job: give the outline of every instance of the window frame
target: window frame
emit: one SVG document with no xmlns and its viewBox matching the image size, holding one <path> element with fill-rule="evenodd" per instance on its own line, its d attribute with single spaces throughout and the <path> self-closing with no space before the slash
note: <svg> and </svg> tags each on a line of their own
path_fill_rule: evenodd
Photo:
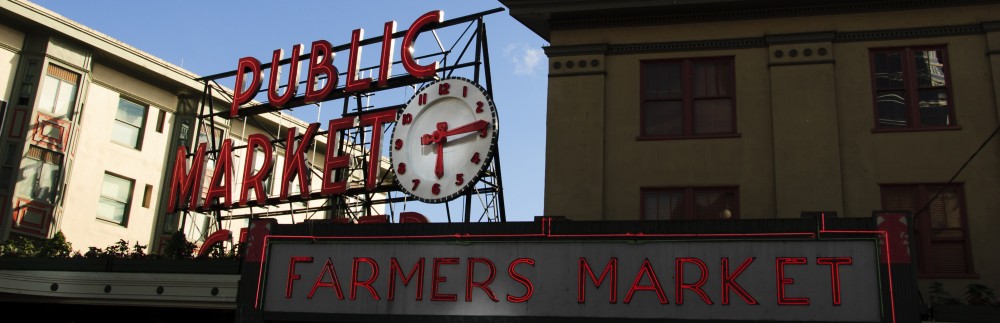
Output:
<svg viewBox="0 0 1000 323">
<path fill-rule="evenodd" d="M 119 225 L 127 228 L 131 213 L 132 201 L 134 197 L 136 180 L 135 180 L 113 172 L 105 171 L 103 176 L 110 176 L 127 181 L 130 183 L 127 201 L 123 202 L 103 195 L 103 186 L 105 182 L 102 176 L 102 184 L 101 188 L 98 192 L 98 204 L 101 200 L 106 199 L 120 203 L 124 203 L 124 211 L 121 222 L 116 222 L 113 220 L 105 218 L 95 211 L 95 219 L 111 224 Z"/>
<path fill-rule="evenodd" d="M 915 260 L 919 278 L 980 278 L 975 270 L 971 246 L 970 229 L 968 224 L 967 205 L 964 183 L 960 182 L 952 183 L 905 183 L 879 184 L 881 205 L 885 208 L 887 197 L 884 188 L 914 188 L 916 195 L 914 199 L 915 203 L 914 208 L 923 207 L 939 190 L 929 188 L 952 187 L 958 196 L 959 216 L 963 234 L 961 239 L 953 238 L 933 238 L 932 233 L 933 228 L 929 217 L 929 209 L 924 210 L 922 214 L 916 214 L 916 210 L 907 210 L 913 213 L 914 220 L 912 226 L 914 236 L 912 240 L 916 246 L 916 257 L 926 261 Z M 949 241 L 953 242 L 962 240 L 967 272 L 963 273 L 942 273 L 933 271 L 932 245 L 934 241 Z"/>
<path fill-rule="evenodd" d="M 716 138 L 732 138 L 741 137 L 738 131 L 737 114 L 736 61 L 734 56 L 709 56 L 705 57 L 675 58 L 663 59 L 640 60 L 639 69 L 639 133 L 637 140 L 641 141 L 650 140 L 701 139 Z M 661 135 L 646 135 L 645 123 L 647 118 L 645 106 L 647 102 L 666 101 L 674 101 L 678 99 L 656 98 L 646 98 L 646 66 L 661 63 L 680 63 L 680 97 L 682 113 L 682 126 L 683 130 L 681 134 Z M 695 98 L 692 84 L 694 64 L 698 62 L 729 62 L 729 88 L 732 93 L 728 96 L 723 96 Z M 709 133 L 699 134 L 694 132 L 695 121 L 694 116 L 694 102 L 698 99 L 718 99 L 720 98 L 729 98 L 731 102 L 730 108 L 732 128 L 729 132 Z"/>
<path fill-rule="evenodd" d="M 146 104 L 144 104 L 137 100 L 131 99 L 120 94 L 118 105 L 115 110 L 114 122 L 113 126 L 119 123 L 131 127 L 136 128 L 136 126 L 130 123 L 118 119 L 118 112 L 121 108 L 121 102 L 124 101 L 143 107 L 143 112 L 141 124 L 138 128 L 138 134 L 136 139 L 136 143 L 132 146 L 127 143 L 117 140 L 116 139 L 112 131 L 111 142 L 127 147 L 141 151 L 144 140 L 144 135 L 147 125 L 147 121 L 150 107 Z"/>
<path fill-rule="evenodd" d="M 925 45 L 869 48 L 869 75 L 871 84 L 873 116 L 873 133 L 888 132 L 933 131 L 944 130 L 960 130 L 962 126 L 958 124 L 950 67 L 951 67 L 947 44 Z M 935 50 L 942 52 L 941 60 L 944 64 L 943 68 L 945 83 L 944 88 L 948 98 L 948 116 L 951 121 L 949 125 L 920 126 L 919 92 L 922 88 L 917 84 L 916 71 L 916 65 L 914 61 L 914 51 Z M 877 53 L 899 52 L 903 55 L 901 65 L 903 76 L 903 86 L 902 90 L 906 96 L 907 127 L 881 127 L 879 121 L 878 96 L 879 90 L 877 86 L 875 59 Z"/>
<path fill-rule="evenodd" d="M 728 219 L 719 218 L 714 220 L 719 220 L 740 219 L 740 205 L 739 186 L 716 186 L 694 187 L 671 187 L 673 186 L 661 187 L 657 187 L 641 187 L 639 197 L 640 204 L 639 219 L 643 221 L 667 221 L 690 220 L 711 220 L 709 219 L 700 219 L 695 213 L 695 193 L 702 192 L 715 192 L 732 193 L 734 198 L 734 205 L 730 207 L 731 217 Z M 646 209 L 646 194 L 656 192 L 683 192 L 682 198 L 685 204 L 684 211 L 684 219 L 669 219 L 665 220 L 655 219 L 645 219 Z"/>
<path fill-rule="evenodd" d="M 38 89 L 35 101 L 36 109 L 38 112 L 54 118 L 73 120 L 75 116 L 77 105 L 81 90 L 81 84 L 82 74 L 68 68 L 56 64 L 48 63 L 40 78 Z M 70 102 L 64 115 L 58 115 L 56 108 L 58 105 L 60 94 L 65 88 L 65 83 L 73 86 L 73 92 L 69 98 Z M 54 106 L 49 107 L 42 106 L 43 98 L 43 94 L 49 86 L 55 86 L 53 102 Z M 54 85 L 50 84 L 49 79 L 50 77 L 58 82 Z M 68 75 L 72 75 L 75 80 L 70 80 Z"/>
</svg>

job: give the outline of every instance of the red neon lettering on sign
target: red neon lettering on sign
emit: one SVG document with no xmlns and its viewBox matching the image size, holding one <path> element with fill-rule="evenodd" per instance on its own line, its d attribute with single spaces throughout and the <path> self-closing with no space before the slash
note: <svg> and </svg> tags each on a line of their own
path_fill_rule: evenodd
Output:
<svg viewBox="0 0 1000 323">
<path fill-rule="evenodd" d="M 312 43 L 311 50 L 304 101 L 305 105 L 321 101 L 337 86 L 339 79 L 337 68 L 332 64 L 336 55 L 332 51 L 332 46 L 327 40 L 317 40 Z M 326 75 L 327 81 L 320 89 L 316 89 L 317 82 L 319 81 L 320 75 Z"/>
<path fill-rule="evenodd" d="M 422 28 L 432 23 L 439 23 L 443 21 L 443 12 L 439 10 L 427 12 L 416 20 L 407 31 L 404 37 L 401 52 L 401 58 L 402 64 L 409 74 L 418 78 L 426 78 L 434 76 L 438 65 L 437 61 L 431 63 L 427 65 L 418 65 L 413 56 L 413 45 Z"/>
<path fill-rule="evenodd" d="M 178 198 L 182 203 L 190 198 L 188 209 L 195 209 L 197 205 L 202 187 L 202 174 L 204 166 L 204 158 L 206 147 L 206 143 L 200 143 L 192 160 L 192 165 L 190 171 L 187 170 L 186 147 L 182 146 L 178 147 L 172 177 L 170 195 L 167 210 L 169 212 L 175 212 Z"/>
<path fill-rule="evenodd" d="M 222 197 L 223 201 L 222 205 L 228 207 L 232 205 L 232 140 L 226 138 L 222 143 L 215 169 L 209 182 L 209 186 L 202 209 L 208 209 L 215 202 L 217 198 Z"/>
<path fill-rule="evenodd" d="M 350 49 L 351 53 L 349 57 L 346 83 L 343 91 L 349 93 L 362 91 L 370 88 L 371 78 L 358 79 L 360 65 L 359 61 L 361 54 L 362 48 L 360 45 L 360 39 L 364 37 L 364 30 L 360 28 L 352 31 L 351 45 Z"/>
<path fill-rule="evenodd" d="M 393 35 L 396 31 L 396 21 L 390 21 L 385 23 L 383 33 L 382 46 L 382 50 L 380 58 L 378 85 L 385 88 L 388 84 L 388 80 L 391 76 L 392 60 L 392 53 L 394 50 L 394 40 Z"/>
<path fill-rule="evenodd" d="M 535 261 L 531 258 L 518 258 L 511 262 L 508 268 L 508 275 L 514 280 L 521 284 L 525 287 L 525 293 L 521 296 L 515 296 L 508 294 L 506 298 L 508 302 L 517 303 L 524 303 L 532 297 L 534 289 L 532 282 L 524 276 L 516 271 L 516 266 L 523 263 L 534 267 Z"/>
<path fill-rule="evenodd" d="M 350 300 L 356 300 L 356 296 L 358 287 L 363 287 L 367 289 L 375 300 L 379 300 L 380 298 L 376 290 L 370 285 L 378 278 L 379 272 L 378 264 L 372 258 L 364 257 L 356 257 L 353 262 L 352 269 L 352 280 L 350 296 Z M 370 277 L 363 281 L 359 280 L 359 263 L 367 263 L 372 270 L 372 273 Z"/>
<path fill-rule="evenodd" d="M 439 284 L 447 281 L 447 277 L 441 276 L 440 273 L 440 267 L 444 265 L 454 265 L 459 263 L 459 258 L 434 258 L 433 263 L 433 269 L 432 277 L 433 275 L 431 299 L 433 301 L 449 301 L 453 302 L 457 300 L 457 294 L 443 294 L 439 293 Z"/>
<path fill-rule="evenodd" d="M 785 285 L 789 285 L 794 284 L 794 279 L 785 277 L 785 264 L 797 265 L 806 264 L 807 262 L 806 257 L 778 257 L 776 260 L 776 268 L 777 300 L 779 305 L 810 305 L 810 299 L 806 297 L 788 297 L 785 293 Z"/>
<path fill-rule="evenodd" d="M 306 298 L 311 300 L 319 287 L 330 287 L 334 289 L 338 298 L 339 299 L 343 300 L 344 296 L 342 290 L 336 271 L 330 258 L 328 258 L 323 268 L 318 276 L 309 293 Z M 331 277 L 331 282 L 324 282 L 323 279 L 328 272 Z"/>
<path fill-rule="evenodd" d="M 589 277 L 590 281 L 597 287 L 599 288 L 606 277 L 610 276 L 610 290 L 609 303 L 617 303 L 617 276 L 618 258 L 610 258 L 599 278 L 596 277 L 587 260 L 581 257 L 579 260 L 578 285 L 578 303 L 585 304 L 585 292 L 586 278 Z"/>
<path fill-rule="evenodd" d="M 309 196 L 309 181 L 307 175 L 309 171 L 305 163 L 305 154 L 313 143 L 313 138 L 319 126 L 319 123 L 312 123 L 307 128 L 303 136 L 298 145 L 295 145 L 298 128 L 289 128 L 286 140 L 286 153 L 284 163 L 280 194 L 279 197 L 283 202 L 288 199 L 290 184 L 295 178 L 298 178 L 301 197 L 305 198 Z"/>
<path fill-rule="evenodd" d="M 472 302 L 472 288 L 475 287 L 482 289 L 492 301 L 497 302 L 499 301 L 489 286 L 494 280 L 496 275 L 496 269 L 494 263 L 490 260 L 486 258 L 468 258 L 466 283 L 465 292 L 465 302 Z M 488 275 L 487 279 L 481 282 L 474 282 L 475 277 L 474 273 L 475 269 L 475 264 L 480 263 L 487 265 L 488 270 Z"/>
<path fill-rule="evenodd" d="M 366 189 L 370 190 L 374 189 L 378 180 L 378 172 L 381 160 L 378 156 L 380 156 L 381 140 L 382 128 L 383 124 L 395 121 L 396 111 L 388 110 L 380 112 L 365 114 L 360 117 L 360 123 L 362 127 L 371 126 L 373 135 L 371 139 L 371 144 L 369 150 L 371 156 L 376 156 L 369 159 L 369 173 L 366 182 Z"/>
<path fill-rule="evenodd" d="M 266 192 L 262 181 L 270 176 L 272 169 L 272 158 L 273 149 L 269 141 L 265 135 L 261 134 L 252 134 L 247 138 L 246 158 L 240 191 L 240 197 L 239 204 L 243 206 L 248 206 L 249 189 L 254 189 L 255 204 L 259 205 L 263 205 L 267 198 Z M 257 148 L 261 148 L 263 153 L 262 167 L 256 174 L 252 174 Z"/>
<path fill-rule="evenodd" d="M 416 300 L 421 301 L 423 296 L 424 268 L 425 258 L 420 257 L 408 274 L 403 274 L 403 272 L 395 257 L 390 259 L 390 270 L 388 291 L 387 300 L 394 300 L 396 281 L 396 274 L 398 273 L 402 281 L 402 286 L 407 286 L 416 275 L 417 279 L 416 282 L 417 286 L 416 291 Z"/>
<path fill-rule="evenodd" d="M 321 195 L 326 196 L 341 194 L 346 192 L 347 184 L 346 178 L 342 181 L 333 182 L 336 178 L 335 170 L 340 169 L 346 169 L 349 165 L 349 160 L 350 156 L 339 149 L 342 143 L 341 131 L 353 127 L 355 119 L 351 117 L 346 117 L 329 121 L 326 152 L 324 159 L 324 169 L 321 186 Z"/>
<path fill-rule="evenodd" d="M 293 290 L 293 281 L 298 280 L 302 277 L 295 273 L 296 265 L 298 263 L 312 263 L 314 257 L 296 256 L 292 256 L 289 261 L 289 265 L 286 283 L 285 298 L 291 298 Z"/>
<path fill-rule="evenodd" d="M 753 297 L 735 281 L 740 274 L 752 263 L 755 258 L 753 257 L 749 257 L 743 261 L 731 275 L 729 272 L 729 258 L 723 257 L 721 259 L 722 275 L 722 282 L 721 286 L 722 292 L 722 305 L 729 305 L 730 301 L 730 297 L 729 293 L 731 289 L 749 305 L 759 305 L 759 302 Z"/>
<path fill-rule="evenodd" d="M 829 265 L 831 272 L 831 280 L 832 302 L 834 306 L 840 306 L 841 304 L 840 272 L 839 267 L 841 265 L 851 265 L 853 261 L 851 257 L 819 257 L 815 260 L 817 264 Z"/>
<path fill-rule="evenodd" d="M 668 300 L 661 286 L 657 276 L 647 257 L 643 263 L 632 284 L 624 300 L 624 304 L 629 304 L 634 294 L 634 292 L 642 290 L 647 291 L 654 291 L 661 305 L 662 304 L 669 304 Z M 644 275 L 649 277 L 650 281 L 650 285 L 647 286 L 639 285 L 641 280 Z"/>
<path fill-rule="evenodd" d="M 675 279 L 676 303 L 679 305 L 683 304 L 683 290 L 686 289 L 696 292 L 705 303 L 709 305 L 713 305 L 713 302 L 701 287 L 707 282 L 708 276 L 708 270 L 706 264 L 701 260 L 697 258 L 689 258 L 685 257 L 675 259 L 675 270 L 676 274 Z M 700 271 L 700 276 L 698 281 L 692 284 L 684 283 L 684 265 L 687 263 L 691 263 L 696 265 Z"/>
<path fill-rule="evenodd" d="M 231 106 L 230 117 L 237 117 L 239 106 L 248 102 L 260 91 L 262 74 L 260 61 L 253 57 L 242 57 L 238 62 L 237 72 L 235 81 L 233 102 Z M 245 74 L 250 73 L 250 85 L 246 87 L 243 86 L 245 82 Z"/>
<path fill-rule="evenodd" d="M 301 43 L 293 46 L 289 68 L 289 75 L 284 94 L 278 95 L 278 82 L 280 78 L 280 62 L 283 57 L 283 49 L 278 49 L 273 52 L 268 90 L 267 92 L 269 104 L 274 107 L 282 107 L 294 97 L 297 91 L 299 66 L 299 57 L 302 47 Z"/>
</svg>

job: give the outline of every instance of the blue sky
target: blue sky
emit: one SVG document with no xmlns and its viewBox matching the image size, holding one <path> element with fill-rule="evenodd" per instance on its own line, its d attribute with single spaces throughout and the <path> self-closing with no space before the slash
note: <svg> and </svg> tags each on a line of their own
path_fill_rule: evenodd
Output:
<svg viewBox="0 0 1000 323">
<path fill-rule="evenodd" d="M 335 45 L 349 42 L 351 33 L 355 28 L 365 28 L 365 37 L 380 36 L 384 22 L 397 20 L 397 30 L 406 30 L 414 19 L 431 10 L 443 10 L 445 20 L 503 6 L 497 1 L 304 1 L 247 0 L 241 1 L 205 1 L 199 0 L 137 1 L 93 0 L 84 1 L 36 0 L 38 4 L 66 17 L 200 75 L 207 75 L 234 70 L 239 58 L 249 55 L 267 63 L 273 50 L 281 48 L 288 53 L 294 44 L 304 44 L 306 51 L 312 41 L 324 39 Z M 494 98 L 500 118 L 500 141 L 506 210 L 509 221 L 530 221 L 533 216 L 542 215 L 546 110 L 547 60 L 541 48 L 548 44 L 503 11 L 486 17 L 491 59 Z M 444 221 L 444 210 L 439 206 L 413 206 L 436 222 Z M 378 55 L 379 45 L 364 47 L 362 62 L 365 67 Z M 308 122 L 317 122 L 316 112 L 292 113 Z M 433 39 L 422 35 L 418 40 L 417 55 Z M 443 32 L 439 35 L 446 48 L 455 36 Z M 405 99 L 392 98 L 381 102 L 387 105 L 405 103 Z M 323 122 L 338 115 L 324 113 L 318 121 Z M 451 207 L 453 215 L 462 207 L 457 200 Z"/>
</svg>

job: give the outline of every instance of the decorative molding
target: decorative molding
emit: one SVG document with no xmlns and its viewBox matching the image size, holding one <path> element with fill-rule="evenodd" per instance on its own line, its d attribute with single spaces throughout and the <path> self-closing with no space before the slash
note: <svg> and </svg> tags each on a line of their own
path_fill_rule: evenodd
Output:
<svg viewBox="0 0 1000 323">
<path fill-rule="evenodd" d="M 638 53 L 661 52 L 691 51 L 702 50 L 734 49 L 743 48 L 754 48 L 765 47 L 767 44 L 764 38 L 760 37 L 754 38 L 746 38 L 715 40 L 689 41 L 654 43 L 626 44 L 609 46 L 609 55 L 633 54 Z"/>
<path fill-rule="evenodd" d="M 769 67 L 786 66 L 813 65 L 829 64 L 833 64 L 836 62 L 831 59 L 826 59 L 828 60 L 823 60 L 801 61 L 786 62 L 770 63 L 768 65 Z"/>
<path fill-rule="evenodd" d="M 137 101 L 146 105 L 150 107 L 174 113 L 176 109 L 169 109 L 159 104 L 157 104 L 140 96 L 110 84 L 106 82 L 101 81 L 96 78 L 91 77 L 90 79 L 92 84 L 98 85 L 106 88 L 118 93 L 120 97 L 123 96 L 132 101 Z"/>
<path fill-rule="evenodd" d="M 609 46 L 606 44 L 587 44 L 585 45 L 552 46 L 547 46 L 543 47 L 545 54 L 549 57 L 571 56 L 580 55 L 591 55 L 596 54 L 601 55 L 605 55 L 608 51 Z"/>
<path fill-rule="evenodd" d="M 602 71 L 592 71 L 588 72 L 574 72 L 570 73 L 550 74 L 548 78 L 563 77 L 581 76 L 600 75 L 606 75 L 606 72 Z"/>
<path fill-rule="evenodd" d="M 768 35 L 764 37 L 765 41 L 770 45 L 785 44 L 813 43 L 824 42 L 832 42 L 836 36 L 835 32 L 830 31 L 826 32 L 815 32 L 807 33 L 785 34 Z"/>
<path fill-rule="evenodd" d="M 2 42 L 0 42 L 0 49 L 3 49 L 11 52 L 15 54 L 20 54 L 21 50 L 18 48 L 7 44 Z"/>
<path fill-rule="evenodd" d="M 984 22 L 981 24 L 982 28 L 985 32 L 1000 31 L 1000 21 L 991 21 L 989 22 Z"/>
<path fill-rule="evenodd" d="M 910 38 L 937 37 L 980 34 L 984 33 L 983 25 L 974 25 L 942 26 L 920 28 L 901 29 L 851 32 L 847 32 L 837 33 L 834 42 L 870 41 L 875 40 L 905 39 Z"/>
</svg>

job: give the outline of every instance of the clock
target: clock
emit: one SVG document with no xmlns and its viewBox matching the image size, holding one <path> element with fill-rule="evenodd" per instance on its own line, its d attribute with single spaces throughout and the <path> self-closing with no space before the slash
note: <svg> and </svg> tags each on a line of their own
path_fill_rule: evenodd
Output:
<svg viewBox="0 0 1000 323">
<path fill-rule="evenodd" d="M 389 147 L 391 163 L 398 183 L 403 191 L 421 201 L 432 203 L 446 202 L 456 198 L 474 186 L 486 170 L 493 156 L 497 142 L 498 126 L 494 102 L 482 87 L 464 78 L 453 77 L 441 79 L 421 87 L 398 114 Z"/>
</svg>

